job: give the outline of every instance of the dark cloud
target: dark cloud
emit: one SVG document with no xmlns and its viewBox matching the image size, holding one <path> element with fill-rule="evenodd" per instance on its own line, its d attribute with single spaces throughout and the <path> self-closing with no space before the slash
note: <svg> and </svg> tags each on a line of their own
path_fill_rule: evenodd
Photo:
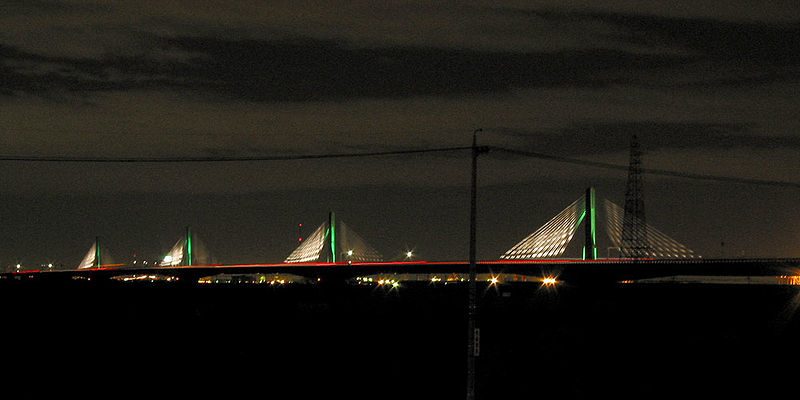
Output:
<svg viewBox="0 0 800 400">
<path fill-rule="evenodd" d="M 713 62 L 743 62 L 773 65 L 783 65 L 796 66 L 800 64 L 800 24 L 781 24 L 777 25 L 762 23 L 734 22 L 705 19 L 679 18 L 601 13 L 592 13 L 585 17 L 613 24 L 621 28 L 624 33 L 618 39 L 656 49 L 663 48 L 682 50 L 701 55 Z"/>
<path fill-rule="evenodd" d="M 165 39 L 162 44 L 167 52 L 176 51 L 197 55 L 192 59 L 174 62 L 136 57 L 119 57 L 96 59 L 41 56 L 6 47 L 0 49 L 0 54 L 6 65 L 2 71 L 7 90 L 36 93 L 61 90 L 77 92 L 159 88 L 203 90 L 235 98 L 256 101 L 311 101 L 373 97 L 405 97 L 425 95 L 449 95 L 505 91 L 515 88 L 556 87 L 600 87 L 617 83 L 628 83 L 627 75 L 632 72 L 675 66 L 685 61 L 682 57 L 636 54 L 603 49 L 541 53 L 509 53 L 427 48 L 352 48 L 343 43 L 306 39 L 271 41 L 248 40 L 236 41 L 197 37 Z"/>
<path fill-rule="evenodd" d="M 640 48 L 656 52 L 668 51 L 701 55 L 712 61 L 736 61 L 747 60 L 764 64 L 800 65 L 800 23 L 775 23 L 725 20 L 695 17 L 681 17 L 644 14 L 570 11 L 551 9 L 529 10 L 507 9 L 508 12 L 524 14 L 530 16 L 535 21 L 540 19 L 575 25 L 588 25 L 592 23 L 600 23 L 608 27 L 604 35 L 621 45 L 625 43 L 641 46 Z"/>
<path fill-rule="evenodd" d="M 0 45 L 0 59 L 3 63 L 0 73 L 2 76 L 4 89 L 9 92 L 43 94 L 62 92 L 82 93 L 100 91 L 111 91 L 135 89 L 162 89 L 186 87 L 186 82 L 179 70 L 187 68 L 176 63 L 162 62 L 136 57 L 108 57 L 101 59 L 40 55 L 5 46 Z"/>
<path fill-rule="evenodd" d="M 689 85 L 729 86 L 763 84 L 797 79 L 800 63 L 800 23 L 776 23 L 724 20 L 708 18 L 668 16 L 624 13 L 567 11 L 550 9 L 544 10 L 523 10 L 514 9 L 506 11 L 527 15 L 532 18 L 574 25 L 601 24 L 608 28 L 600 34 L 617 47 L 634 49 L 644 53 L 682 55 L 684 63 L 675 70 L 686 75 L 683 83 Z M 656 77 L 648 76 L 654 86 L 658 86 L 662 83 Z"/>
<path fill-rule="evenodd" d="M 588 16 L 624 28 L 625 33 L 618 39 L 622 41 L 655 49 L 664 48 L 677 50 L 698 56 L 699 60 L 685 67 L 707 73 L 702 80 L 687 82 L 691 85 L 730 86 L 753 85 L 796 80 L 800 67 L 800 24 L 773 25 L 762 23 L 731 22 L 706 19 L 695 19 L 609 14 L 592 14 Z"/>
<path fill-rule="evenodd" d="M 152 47 L 131 55 L 108 55 L 98 58 L 40 55 L 9 46 L 1 46 L 3 93 L 27 92 L 40 94 L 55 91 L 81 92 L 150 89 L 203 91 L 249 101 L 312 101 L 380 97 L 407 97 L 425 95 L 452 95 L 503 92 L 516 88 L 579 87 L 604 87 L 610 85 L 667 86 L 675 84 L 669 77 L 683 73 L 682 85 L 749 85 L 796 79 L 800 58 L 800 25 L 775 25 L 608 13 L 572 13 L 548 11 L 524 11 L 539 18 L 562 21 L 579 27 L 583 24 L 600 23 L 614 27 L 603 34 L 618 47 L 514 52 L 407 46 L 379 47 L 358 47 L 349 42 L 308 38 L 239 40 L 209 37 L 151 37 L 144 41 Z"/>
<path fill-rule="evenodd" d="M 559 29 L 594 32 L 598 40 L 581 47 L 562 44 L 548 50 L 527 49 L 497 51 L 464 48 L 378 44 L 369 46 L 342 39 L 318 39 L 285 33 L 283 38 L 236 39 L 211 36 L 166 36 L 129 29 L 114 33 L 136 38 L 136 46 L 95 57 L 41 55 L 18 47 L 0 45 L 2 92 L 6 94 L 21 92 L 42 94 L 54 91 L 81 92 L 147 89 L 204 91 L 233 98 L 254 101 L 317 101 L 358 98 L 391 97 L 397 98 L 426 95 L 454 95 L 502 92 L 517 88 L 580 87 L 602 87 L 613 85 L 660 87 L 709 85 L 724 86 L 749 85 L 795 80 L 800 66 L 800 24 L 775 24 L 601 12 L 500 9 L 492 12 L 527 16 L 529 25 L 556 22 Z M 539 32 L 517 32 L 544 43 L 548 40 Z"/>
<path fill-rule="evenodd" d="M 15 0 L 4 2 L 4 11 L 8 12 L 17 16 L 25 16 L 34 17 L 51 14 L 56 15 L 60 15 L 76 13 L 85 13 L 89 12 L 94 13 L 107 12 L 109 7 L 99 4 L 94 4 L 85 2 L 79 3 L 67 1 L 41 0 L 25 0 L 21 1 Z"/>
</svg>

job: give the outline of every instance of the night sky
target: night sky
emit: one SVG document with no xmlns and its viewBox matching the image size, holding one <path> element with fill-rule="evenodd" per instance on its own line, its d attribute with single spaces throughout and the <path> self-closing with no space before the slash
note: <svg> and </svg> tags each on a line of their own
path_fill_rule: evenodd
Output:
<svg viewBox="0 0 800 400">
<path fill-rule="evenodd" d="M 643 167 L 768 181 L 800 182 L 800 4 L 796 1 L 570 1 L 260 2 L 161 1 L 113 2 L 24 0 L 0 4 L 0 154 L 6 156 L 59 157 L 233 157 L 349 153 L 468 146 L 476 127 L 482 144 L 627 166 L 630 135 L 637 134 L 644 152 Z M 467 260 L 469 218 L 469 152 L 319 160 L 138 164 L 0 161 L 0 264 L 33 266 L 50 262 L 75 267 L 97 236 L 115 262 L 162 258 L 189 224 L 217 263 L 281 262 L 296 246 L 299 222 L 305 224 L 304 235 L 325 220 L 330 209 L 390 260 L 412 248 L 421 260 Z M 644 175 L 647 222 L 706 257 L 800 257 L 800 188 Z M 622 204 L 627 173 L 493 152 L 479 159 L 478 259 L 495 259 L 593 186 L 600 197 Z M 609 244 L 600 237 L 601 256 Z"/>
</svg>

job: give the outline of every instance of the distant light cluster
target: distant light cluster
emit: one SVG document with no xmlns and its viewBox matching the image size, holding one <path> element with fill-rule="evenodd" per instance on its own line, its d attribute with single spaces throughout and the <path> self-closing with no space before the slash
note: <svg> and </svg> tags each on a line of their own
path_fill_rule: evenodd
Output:
<svg viewBox="0 0 800 400">
<path fill-rule="evenodd" d="M 199 278 L 197 283 L 206 285 L 211 284 L 237 284 L 273 286 L 283 286 L 300 283 L 306 284 L 312 281 L 301 276 L 290 274 L 223 274 L 225 273 Z"/>
<path fill-rule="evenodd" d="M 124 275 L 112 277 L 111 279 L 124 282 L 142 282 L 140 281 L 154 282 L 158 281 L 171 282 L 180 280 L 180 278 L 175 276 L 162 275 L 158 274 L 139 274 L 137 275 Z"/>
<path fill-rule="evenodd" d="M 352 279 L 348 282 L 358 285 L 398 288 L 402 286 L 402 282 L 413 283 L 428 283 L 433 286 L 440 284 L 444 285 L 462 283 L 468 282 L 468 275 L 455 273 L 446 274 L 410 273 L 404 274 L 380 274 L 361 276 Z M 552 276 L 544 277 L 539 277 L 528 275 L 499 273 L 499 274 L 482 273 L 476 275 L 476 281 L 481 282 L 485 282 L 490 287 L 499 285 L 505 283 L 539 283 L 545 286 L 553 286 L 557 284 L 556 278 Z"/>
</svg>

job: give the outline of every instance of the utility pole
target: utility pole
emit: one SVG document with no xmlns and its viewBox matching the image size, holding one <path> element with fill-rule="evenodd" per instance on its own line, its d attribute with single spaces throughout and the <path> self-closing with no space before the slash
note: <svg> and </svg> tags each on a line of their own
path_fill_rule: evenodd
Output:
<svg viewBox="0 0 800 400">
<path fill-rule="evenodd" d="M 479 154 L 488 151 L 488 147 L 477 147 L 477 132 L 482 132 L 481 127 L 473 131 L 472 152 L 471 194 L 470 205 L 470 233 L 468 299 L 468 328 L 467 381 L 466 400 L 475 400 L 476 374 L 476 360 L 479 354 L 480 345 L 479 340 L 480 336 L 476 321 L 477 313 L 476 295 L 477 291 L 476 284 L 476 207 L 477 185 L 477 160 Z"/>
</svg>

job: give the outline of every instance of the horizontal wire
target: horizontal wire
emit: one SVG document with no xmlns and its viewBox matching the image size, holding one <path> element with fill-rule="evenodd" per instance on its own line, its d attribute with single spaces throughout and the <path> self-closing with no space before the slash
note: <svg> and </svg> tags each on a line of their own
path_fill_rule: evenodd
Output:
<svg viewBox="0 0 800 400">
<path fill-rule="evenodd" d="M 64 162 L 87 163 L 171 163 L 194 162 L 236 162 L 259 161 L 281 161 L 315 159 L 349 158 L 360 157 L 371 157 L 397 155 L 406 155 L 428 153 L 459 151 L 472 149 L 468 146 L 456 147 L 421 149 L 399 150 L 376 152 L 352 153 L 317 154 L 293 155 L 240 156 L 178 157 L 141 157 L 119 158 L 89 157 L 43 156 L 24 156 L 0 155 L 0 161 L 41 162 Z"/>
<path fill-rule="evenodd" d="M 794 182 L 733 177 L 729 176 L 724 176 L 692 173 L 661 169 L 643 168 L 640 171 L 645 174 L 667 176 L 681 178 L 700 180 L 709 180 L 730 183 L 748 184 L 796 188 L 800 188 L 800 183 Z M 491 150 L 500 151 L 512 154 L 529 157 L 553 161 L 606 169 L 627 171 L 629 166 L 598 162 L 534 152 L 498 147 L 491 147 Z"/>
<path fill-rule="evenodd" d="M 471 146 L 382 151 L 376 152 L 320 154 L 288 155 L 242 156 L 176 157 L 140 157 L 118 158 L 91 157 L 43 156 L 28 156 L 0 155 L 0 161 L 35 162 L 107 163 L 152 163 L 225 162 L 276 161 L 370 157 L 449 152 L 471 150 Z M 680 178 L 700 180 L 707 180 L 731 183 L 800 188 L 800 183 L 784 181 L 756 179 L 693 173 L 661 169 L 642 168 L 642 173 Z M 481 152 L 488 150 L 503 152 L 516 155 L 552 161 L 605 169 L 624 171 L 628 171 L 628 166 L 586 160 L 494 146 L 478 147 Z"/>
</svg>

